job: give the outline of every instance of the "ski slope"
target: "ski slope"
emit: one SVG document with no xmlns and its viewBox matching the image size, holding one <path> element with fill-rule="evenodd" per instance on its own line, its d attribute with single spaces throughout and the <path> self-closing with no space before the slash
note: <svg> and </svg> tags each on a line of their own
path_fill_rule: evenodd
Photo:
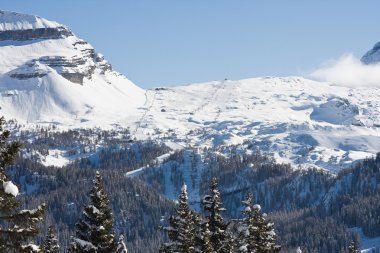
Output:
<svg viewBox="0 0 380 253">
<path fill-rule="evenodd" d="M 210 147 L 236 145 L 244 149 L 249 146 L 274 155 L 279 161 L 288 162 L 304 167 L 310 165 L 335 171 L 347 166 L 354 160 L 362 159 L 380 151 L 380 90 L 376 88 L 366 88 L 356 89 L 317 82 L 298 77 L 263 77 L 234 81 L 230 80 L 218 81 L 171 88 L 160 88 L 148 93 L 148 100 L 153 101 L 144 113 L 144 120 L 136 134 L 137 138 L 153 138 L 165 140 L 173 140 L 185 146 L 205 146 Z"/>
</svg>

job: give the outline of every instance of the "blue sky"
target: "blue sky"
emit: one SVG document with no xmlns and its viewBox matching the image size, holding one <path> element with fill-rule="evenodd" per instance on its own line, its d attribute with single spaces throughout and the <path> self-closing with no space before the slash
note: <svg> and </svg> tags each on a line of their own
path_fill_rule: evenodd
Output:
<svg viewBox="0 0 380 253">
<path fill-rule="evenodd" d="M 103 53 L 116 70 L 126 75 L 138 85 L 145 88 L 166 85 L 176 85 L 223 79 L 238 79 L 259 76 L 274 76 L 297 75 L 305 76 L 329 60 L 338 58 L 347 52 L 359 57 L 372 47 L 375 42 L 380 41 L 380 1 L 332 0 L 307 1 L 303 0 L 265 0 L 260 1 L 248 0 L 194 0 L 190 1 L 172 0 L 61 0 L 37 0 L 33 1 L 19 0 L 1 1 L 0 9 L 35 14 L 67 25 L 80 37 L 91 43 L 99 53 Z"/>
</svg>

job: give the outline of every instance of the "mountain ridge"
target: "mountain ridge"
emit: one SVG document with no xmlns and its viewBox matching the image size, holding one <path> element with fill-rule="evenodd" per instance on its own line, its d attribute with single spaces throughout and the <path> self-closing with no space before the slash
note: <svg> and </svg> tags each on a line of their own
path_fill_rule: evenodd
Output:
<svg viewBox="0 0 380 253">
<path fill-rule="evenodd" d="M 0 41 L 0 91 L 2 112 L 7 118 L 16 120 L 24 124 L 54 124 L 68 128 L 94 127 L 109 128 L 116 125 L 129 129 L 133 138 L 144 140 L 153 139 L 171 146 L 182 147 L 192 146 L 221 148 L 231 146 L 250 152 L 259 149 L 282 162 L 291 163 L 297 167 L 306 168 L 312 166 L 333 171 L 337 171 L 350 165 L 352 161 L 370 156 L 380 150 L 380 89 L 372 87 L 356 88 L 339 86 L 310 80 L 300 77 L 263 77 L 239 80 L 223 80 L 169 88 L 163 87 L 145 90 L 141 89 L 119 73 L 113 70 L 111 64 L 88 43 L 76 37 L 70 29 L 60 24 L 29 15 L 1 12 L 12 22 L 16 22 L 14 26 L 9 24 L 3 27 L 17 28 L 15 34 L 20 31 L 28 31 L 26 35 L 15 35 L 17 39 Z M 57 33 L 37 31 L 44 28 L 59 29 Z"/>
</svg>

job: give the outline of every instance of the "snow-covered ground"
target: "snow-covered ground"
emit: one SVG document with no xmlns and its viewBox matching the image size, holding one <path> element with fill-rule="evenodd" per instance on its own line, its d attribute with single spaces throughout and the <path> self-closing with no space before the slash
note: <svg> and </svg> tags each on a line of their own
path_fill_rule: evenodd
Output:
<svg viewBox="0 0 380 253">
<path fill-rule="evenodd" d="M 126 173 L 125 174 L 126 177 L 135 177 L 141 174 L 145 169 L 150 168 L 145 166 L 146 167 L 142 167 L 135 170 L 130 171 Z M 166 154 L 164 154 L 156 158 L 154 162 L 157 162 L 155 163 L 160 164 L 164 162 L 164 160 L 168 158 L 174 152 L 170 152 Z"/>
<path fill-rule="evenodd" d="M 335 171 L 350 164 L 352 160 L 362 159 L 372 155 L 380 150 L 380 88 L 368 88 L 354 89 L 317 82 L 298 77 L 266 77 L 234 81 L 228 80 L 170 88 L 161 88 L 148 92 L 148 100 L 154 100 L 144 114 L 136 134 L 137 138 L 153 138 L 172 139 L 184 146 L 192 145 L 198 146 L 239 145 L 246 147 L 257 148 L 275 156 L 278 160 L 304 166 L 312 165 Z"/>
</svg>

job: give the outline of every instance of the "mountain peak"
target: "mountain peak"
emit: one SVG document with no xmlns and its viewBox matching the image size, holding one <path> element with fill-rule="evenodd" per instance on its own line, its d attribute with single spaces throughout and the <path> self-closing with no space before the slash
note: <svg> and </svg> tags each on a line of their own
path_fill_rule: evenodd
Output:
<svg viewBox="0 0 380 253">
<path fill-rule="evenodd" d="M 371 50 L 369 50 L 366 54 L 365 53 L 361 59 L 361 61 L 365 64 L 375 64 L 380 62 L 380 42 L 377 42 Z"/>
<path fill-rule="evenodd" d="M 111 65 L 102 55 L 98 54 L 90 44 L 74 35 L 69 28 L 56 22 L 47 20 L 38 16 L 5 11 L 0 11 L 0 101 L 1 113 L 8 118 L 15 118 L 24 122 L 85 122 L 89 121 L 98 124 L 128 117 L 136 112 L 138 107 L 144 103 L 144 91 L 135 85 L 122 75 L 114 71 Z"/>
<path fill-rule="evenodd" d="M 64 26 L 54 21 L 50 21 L 35 15 L 25 14 L 9 11 L 0 11 L 0 31 L 21 30 L 33 29 L 50 28 L 55 28 L 62 27 Z"/>
<path fill-rule="evenodd" d="M 73 35 L 71 31 L 66 27 L 56 22 L 47 20 L 38 16 L 7 11 L 0 11 L 0 41 L 24 41 L 38 39 L 57 39 L 67 37 Z"/>
</svg>

